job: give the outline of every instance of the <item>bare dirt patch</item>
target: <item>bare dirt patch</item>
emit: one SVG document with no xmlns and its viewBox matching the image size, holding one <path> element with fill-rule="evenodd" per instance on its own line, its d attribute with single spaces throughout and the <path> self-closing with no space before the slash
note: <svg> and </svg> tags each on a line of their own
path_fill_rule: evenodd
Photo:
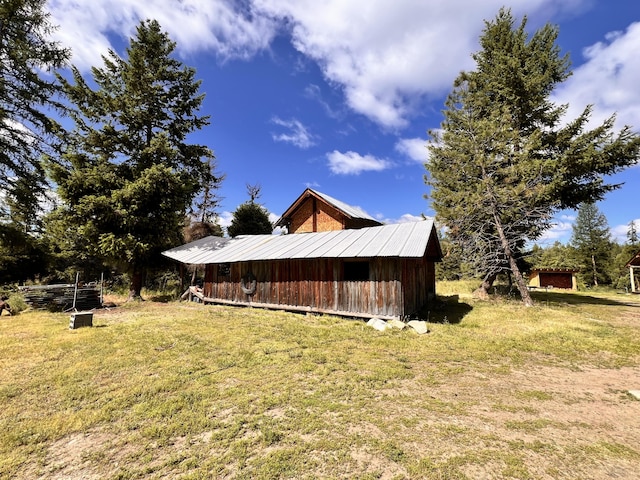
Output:
<svg viewBox="0 0 640 480">
<path fill-rule="evenodd" d="M 640 402 L 628 394 L 628 390 L 639 387 L 640 381 L 640 367 L 628 367 L 617 369 L 584 368 L 577 370 L 558 367 L 536 366 L 529 369 L 513 369 L 507 374 L 485 375 L 469 372 L 457 377 L 451 384 L 441 384 L 422 392 L 431 400 L 445 406 L 441 414 L 431 415 L 418 430 L 440 432 L 427 443 L 418 446 L 425 457 L 446 455 L 450 458 L 471 455 L 463 437 L 474 438 L 478 461 L 465 466 L 463 470 L 467 478 L 475 479 L 520 477 L 516 474 L 508 474 L 509 468 L 507 464 L 491 467 L 494 455 L 488 464 L 482 460 L 482 451 L 523 451 L 525 460 L 520 465 L 522 471 L 541 479 L 572 478 L 607 479 L 612 478 L 637 479 L 640 463 Z M 441 434 L 448 429 L 452 431 L 449 445 L 445 445 L 447 438 Z M 568 471 L 566 464 L 573 465 Z M 398 421 L 403 412 L 398 412 Z"/>
<path fill-rule="evenodd" d="M 45 458 L 43 471 L 38 473 L 41 480 L 47 479 L 58 480 L 96 480 L 108 477 L 120 470 L 126 457 L 133 452 L 134 448 L 121 441 L 115 435 L 98 431 L 74 434 L 54 442 L 47 450 Z M 111 469 L 105 470 L 105 465 L 110 465 Z M 97 463 L 95 459 L 101 459 Z"/>
</svg>

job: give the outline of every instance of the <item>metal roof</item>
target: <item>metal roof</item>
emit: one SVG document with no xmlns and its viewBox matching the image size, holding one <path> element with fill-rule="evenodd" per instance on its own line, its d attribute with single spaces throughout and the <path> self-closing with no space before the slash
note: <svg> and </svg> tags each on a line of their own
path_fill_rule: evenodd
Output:
<svg viewBox="0 0 640 480">
<path fill-rule="evenodd" d="M 324 232 L 281 235 L 250 235 L 231 238 L 209 237 L 165 251 L 163 255 L 183 263 L 194 264 L 227 263 L 246 261 L 327 258 L 417 257 L 421 257 L 425 254 L 434 225 L 432 218 L 424 221 L 371 227 L 354 230 L 343 230 Z"/>
<path fill-rule="evenodd" d="M 309 189 L 323 199 L 328 203 L 341 210 L 349 216 L 353 218 L 359 218 L 364 219 L 371 220 L 379 222 L 368 214 L 362 209 L 358 207 L 349 205 L 330 196 L 313 189 Z"/>
<path fill-rule="evenodd" d="M 287 219 L 306 199 L 310 196 L 314 196 L 322 200 L 328 204 L 339 210 L 348 217 L 354 219 L 363 219 L 371 221 L 381 225 L 382 223 L 369 215 L 361 208 L 347 204 L 330 196 L 316 190 L 309 188 L 307 188 L 293 204 L 289 206 L 279 219 L 276 221 L 275 226 L 281 226 L 285 225 Z"/>
<path fill-rule="evenodd" d="M 203 264 L 207 262 L 202 261 L 210 252 L 218 249 L 225 245 L 230 239 L 216 236 L 209 236 L 189 243 L 164 252 L 162 254 L 182 263 L 193 264 Z"/>
</svg>

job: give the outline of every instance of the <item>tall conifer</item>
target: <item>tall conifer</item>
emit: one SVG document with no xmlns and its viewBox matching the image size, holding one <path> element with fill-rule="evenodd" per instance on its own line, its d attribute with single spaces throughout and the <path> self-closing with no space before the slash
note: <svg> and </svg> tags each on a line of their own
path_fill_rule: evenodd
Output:
<svg viewBox="0 0 640 480">
<path fill-rule="evenodd" d="M 103 59 L 104 67 L 92 69 L 92 80 L 98 88 L 92 89 L 77 69 L 73 68 L 73 80 L 60 79 L 74 108 L 72 115 L 75 124 L 61 162 L 50 162 L 51 173 L 59 188 L 58 192 L 64 203 L 51 218 L 66 225 L 68 234 L 88 253 L 130 274 L 130 297 L 139 297 L 145 269 L 156 262 L 160 251 L 180 243 L 185 216 L 196 194 L 206 185 L 212 186 L 212 152 L 207 146 L 188 143 L 188 135 L 208 125 L 208 117 L 197 114 L 205 95 L 199 93 L 200 82 L 195 79 L 195 70 L 184 66 L 172 56 L 175 45 L 155 20 L 140 22 L 123 59 L 112 51 Z"/>
<path fill-rule="evenodd" d="M 569 58 L 561 55 L 556 42 L 558 30 L 548 24 L 528 37 L 525 18 L 516 29 L 511 12 L 503 8 L 492 22 L 487 22 L 480 40 L 481 50 L 473 55 L 477 70 L 460 74 L 447 100 L 441 134 L 432 132 L 426 182 L 432 187 L 430 197 L 438 220 L 447 227 L 449 237 L 460 245 L 466 258 L 475 262 L 477 271 L 484 275 L 483 289 L 489 287 L 498 273 L 505 272 L 512 275 L 526 305 L 533 304 L 519 265 L 527 242 L 537 239 L 550 225 L 553 214 L 561 208 L 576 208 L 581 202 L 597 200 L 619 185 L 607 184 L 602 178 L 637 162 L 640 146 L 640 138 L 627 127 L 616 135 L 612 133 L 613 117 L 591 131 L 586 129 L 591 110 L 588 106 L 579 117 L 563 127 L 561 120 L 567 106 L 555 106 L 549 99 L 552 89 L 570 76 Z"/>
<path fill-rule="evenodd" d="M 608 281 L 607 275 L 608 265 L 611 261 L 612 244 L 607 220 L 594 203 L 585 203 L 580 206 L 573 229 L 571 244 L 576 250 L 577 257 L 583 272 L 583 276 L 588 283 L 595 286 Z"/>
<path fill-rule="evenodd" d="M 50 36 L 55 28 L 50 21 L 50 16 L 45 9 L 46 0 L 1 0 L 0 5 L 0 201 L 0 214 L 9 215 L 17 214 L 32 218 L 20 227 L 29 227 L 29 223 L 37 212 L 40 196 L 46 184 L 40 158 L 49 148 L 59 127 L 47 110 L 61 108 L 56 99 L 60 88 L 50 70 L 65 66 L 71 52 L 51 40 Z M 7 200 L 15 202 L 11 212 L 1 211 Z"/>
</svg>

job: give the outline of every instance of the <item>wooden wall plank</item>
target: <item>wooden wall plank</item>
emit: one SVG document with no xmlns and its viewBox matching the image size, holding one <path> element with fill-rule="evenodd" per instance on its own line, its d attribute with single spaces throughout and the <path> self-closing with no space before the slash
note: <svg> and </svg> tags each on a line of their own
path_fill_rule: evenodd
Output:
<svg viewBox="0 0 640 480">
<path fill-rule="evenodd" d="M 324 259 L 302 259 L 275 261 L 241 262 L 232 264 L 229 276 L 217 276 L 217 265 L 207 265 L 207 281 L 204 288 L 207 297 L 233 303 L 293 306 L 309 308 L 314 310 L 342 312 L 399 318 L 418 311 L 435 295 L 435 268 L 432 262 L 424 258 L 418 259 L 376 258 L 370 260 L 370 281 L 342 281 L 342 259 Z M 257 278 L 257 287 L 254 295 L 246 295 L 241 288 L 241 279 L 250 270 Z"/>
</svg>

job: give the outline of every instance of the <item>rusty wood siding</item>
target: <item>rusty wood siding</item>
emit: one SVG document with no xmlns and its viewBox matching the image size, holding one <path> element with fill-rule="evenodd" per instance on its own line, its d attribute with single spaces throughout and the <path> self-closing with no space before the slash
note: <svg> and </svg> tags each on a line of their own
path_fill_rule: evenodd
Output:
<svg viewBox="0 0 640 480">
<path fill-rule="evenodd" d="M 292 216 L 289 228 L 289 233 L 304 233 L 313 231 L 313 203 L 308 198 L 295 212 Z"/>
<path fill-rule="evenodd" d="M 415 313 L 421 310 L 431 301 L 435 298 L 436 293 L 435 266 L 434 262 L 424 257 L 420 259 L 401 259 L 402 282 L 404 293 L 403 297 L 405 312 L 407 314 Z"/>
<path fill-rule="evenodd" d="M 217 265 L 207 265 L 207 269 L 211 269 L 212 282 L 206 282 L 204 290 L 207 298 L 229 302 L 262 304 L 301 307 L 309 307 L 314 311 L 329 311 L 363 315 L 401 317 L 418 309 L 413 307 L 427 295 L 417 295 L 410 290 L 424 287 L 424 278 L 410 278 L 415 269 L 415 259 L 377 258 L 369 259 L 369 281 L 343 281 L 343 260 L 325 258 L 295 260 L 240 262 L 231 264 L 229 276 L 218 276 Z M 250 270 L 258 280 L 255 295 L 246 295 L 241 289 L 241 278 Z"/>
<path fill-rule="evenodd" d="M 574 274 L 571 272 L 539 272 L 539 279 L 540 287 L 553 287 L 558 288 L 571 289 L 573 284 L 572 278 Z"/>
<path fill-rule="evenodd" d="M 217 265 L 207 264 L 209 265 L 205 265 L 205 272 L 203 290 L 203 294 L 207 297 L 212 295 L 212 285 L 216 278 L 217 272 Z"/>
<path fill-rule="evenodd" d="M 330 205 L 313 197 L 308 197 L 296 210 L 291 218 L 291 223 L 289 229 L 289 233 L 307 233 L 316 231 L 318 232 L 340 230 L 344 228 L 345 220 L 344 214 Z"/>
</svg>

